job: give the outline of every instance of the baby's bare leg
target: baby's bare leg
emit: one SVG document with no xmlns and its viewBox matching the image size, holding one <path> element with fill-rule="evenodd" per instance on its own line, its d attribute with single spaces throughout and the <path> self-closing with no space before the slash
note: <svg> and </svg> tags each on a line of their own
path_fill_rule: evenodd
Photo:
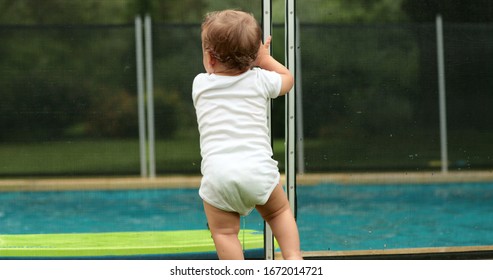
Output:
<svg viewBox="0 0 493 280">
<path fill-rule="evenodd" d="M 280 184 L 279 184 L 272 193 L 269 199 L 265 205 L 257 205 L 257 210 L 271 227 L 275 237 L 279 243 L 281 250 L 284 259 L 302 259 L 298 229 L 288 201 L 285 193 Z"/>
<path fill-rule="evenodd" d="M 209 204 L 204 201 L 204 208 L 208 223 L 216 248 L 219 259 L 240 260 L 244 259 L 243 250 L 240 242 L 238 238 L 238 234 L 240 229 L 240 218 L 238 213 L 223 211 Z"/>
</svg>

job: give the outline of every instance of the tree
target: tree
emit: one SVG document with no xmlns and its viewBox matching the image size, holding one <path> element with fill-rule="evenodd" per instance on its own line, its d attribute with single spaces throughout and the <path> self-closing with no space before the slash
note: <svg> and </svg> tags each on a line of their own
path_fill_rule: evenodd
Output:
<svg viewBox="0 0 493 280">
<path fill-rule="evenodd" d="M 95 0 L 45 0 L 41 1 L 33 0 L 0 0 L 0 24 L 70 24 L 121 23 L 126 13 L 126 1 L 110 0 L 105 1 Z"/>
<path fill-rule="evenodd" d="M 490 0 L 403 0 L 402 5 L 402 9 L 409 17 L 412 21 L 419 22 L 433 22 L 437 14 L 441 14 L 446 21 L 451 22 L 493 22 L 493 2 Z"/>
<path fill-rule="evenodd" d="M 437 14 L 441 14 L 444 22 L 445 50 L 445 66 L 449 122 L 457 127 L 472 129 L 490 126 L 484 117 L 489 108 L 483 105 L 493 103 L 493 98 L 490 92 L 493 84 L 488 76 L 493 72 L 493 68 L 490 63 L 486 63 L 493 55 L 493 50 L 488 45 L 490 35 L 487 26 L 481 23 L 493 23 L 493 2 L 489 0 L 403 0 L 402 9 L 412 21 L 426 24 L 431 23 L 426 33 L 423 29 L 417 29 L 416 36 L 420 51 L 419 74 L 419 84 L 421 88 L 416 96 L 417 107 L 421 108 L 421 116 L 425 117 L 424 123 L 436 124 L 438 115 L 436 112 L 437 102 L 436 92 L 438 91 L 436 67 L 436 50 L 434 23 Z M 473 113 L 469 108 L 475 108 Z"/>
<path fill-rule="evenodd" d="M 132 18 L 134 15 L 139 14 L 143 15 L 148 14 L 151 16 L 154 21 L 161 22 L 196 22 L 201 19 L 204 11 L 207 5 L 206 0 L 170 0 L 166 1 L 158 0 L 127 0 L 127 5 L 128 17 Z"/>
<path fill-rule="evenodd" d="M 404 0 L 333 0 L 329 1 L 325 0 L 305 0 L 297 2 L 297 14 L 301 21 L 313 23 L 355 23 L 384 22 L 392 22 L 401 21 L 405 18 L 401 10 L 401 2 Z M 283 11 L 284 0 L 274 0 L 275 11 Z M 275 17 L 275 21 L 282 21 L 284 16 L 282 12 Z"/>
</svg>

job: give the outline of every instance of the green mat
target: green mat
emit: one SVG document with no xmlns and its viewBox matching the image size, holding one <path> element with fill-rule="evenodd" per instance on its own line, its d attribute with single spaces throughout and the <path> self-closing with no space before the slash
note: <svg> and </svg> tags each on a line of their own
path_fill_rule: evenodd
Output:
<svg viewBox="0 0 493 280">
<path fill-rule="evenodd" d="M 208 230 L 185 230 L 181 231 L 124 232 L 96 233 L 50 234 L 31 234 L 9 235 L 0 235 L 0 258 L 85 258 L 90 257 L 99 258 L 103 257 L 128 256 L 126 257 L 149 255 L 174 255 L 181 254 L 215 252 L 213 241 Z M 264 245 L 263 233 L 255 230 L 241 230 L 239 236 L 245 250 L 262 249 Z"/>
</svg>

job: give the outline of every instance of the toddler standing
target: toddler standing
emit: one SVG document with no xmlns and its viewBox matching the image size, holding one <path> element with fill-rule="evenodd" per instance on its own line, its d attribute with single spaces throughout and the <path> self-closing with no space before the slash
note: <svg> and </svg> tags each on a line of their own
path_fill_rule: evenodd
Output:
<svg viewBox="0 0 493 280">
<path fill-rule="evenodd" d="M 294 82 L 290 71 L 272 57 L 269 53 L 270 37 L 263 45 L 261 28 L 252 15 L 241 11 L 227 10 L 207 14 L 202 26 L 202 37 L 203 64 L 206 72 L 196 76 L 193 82 L 192 98 L 195 106 L 200 137 L 202 179 L 199 193 L 203 201 L 205 212 L 219 259 L 243 259 L 244 255 L 238 236 L 240 228 L 240 216 L 246 216 L 255 208 L 270 226 L 279 244 L 284 259 L 302 259 L 300 248 L 298 229 L 288 201 L 280 182 L 280 176 L 277 164 L 273 157 L 267 122 L 267 107 L 270 99 L 286 94 L 292 87 Z"/>
</svg>

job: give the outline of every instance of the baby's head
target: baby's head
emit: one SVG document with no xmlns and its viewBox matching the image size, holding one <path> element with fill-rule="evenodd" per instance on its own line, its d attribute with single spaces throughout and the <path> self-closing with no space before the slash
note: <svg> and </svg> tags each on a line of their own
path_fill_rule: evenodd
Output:
<svg viewBox="0 0 493 280">
<path fill-rule="evenodd" d="M 255 61 L 262 37 L 262 32 L 260 27 L 253 15 L 241 11 L 231 10 L 208 13 L 202 25 L 202 42 L 204 50 L 208 51 L 216 59 L 230 69 L 246 70 L 252 67 L 253 62 Z"/>
</svg>

